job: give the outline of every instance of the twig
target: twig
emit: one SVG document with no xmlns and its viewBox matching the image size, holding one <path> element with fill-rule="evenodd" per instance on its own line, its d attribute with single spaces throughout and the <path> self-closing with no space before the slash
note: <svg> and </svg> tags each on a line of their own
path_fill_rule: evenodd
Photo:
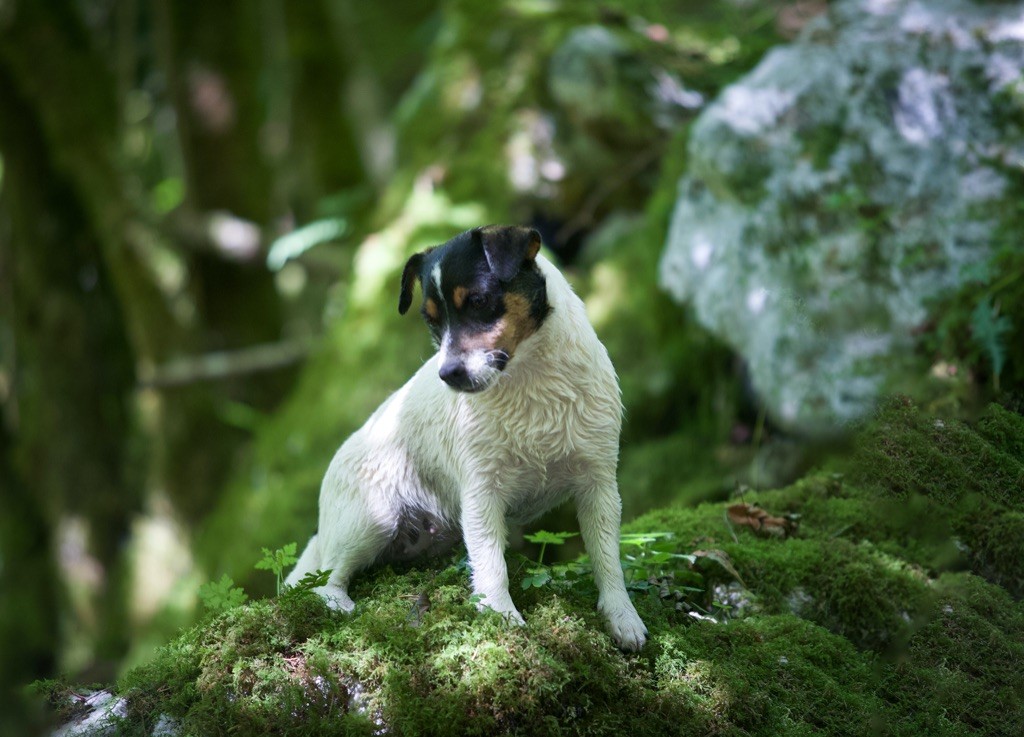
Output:
<svg viewBox="0 0 1024 737">
<path fill-rule="evenodd" d="M 302 361 L 308 356 L 313 342 L 307 338 L 289 341 L 252 346 L 235 351 L 223 351 L 174 359 L 162 365 L 140 369 L 138 383 L 140 388 L 168 388 L 206 381 L 220 380 L 236 376 L 281 369 Z"/>
</svg>

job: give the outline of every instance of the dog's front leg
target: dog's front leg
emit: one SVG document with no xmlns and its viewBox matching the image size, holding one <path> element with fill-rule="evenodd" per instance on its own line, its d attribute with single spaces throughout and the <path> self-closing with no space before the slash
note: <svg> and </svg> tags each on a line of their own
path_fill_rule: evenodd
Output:
<svg viewBox="0 0 1024 737">
<path fill-rule="evenodd" d="M 481 611 L 488 608 L 501 613 L 510 623 L 525 624 L 524 620 L 512 601 L 508 588 L 508 574 L 504 556 L 507 536 L 506 510 L 504 503 L 498 494 L 484 483 L 476 483 L 467 487 L 462 495 L 461 524 L 471 569 L 474 595 L 481 597 L 477 602 L 477 606 Z"/>
<path fill-rule="evenodd" d="M 594 579 L 599 592 L 598 608 L 607 618 L 609 632 L 617 645 L 623 650 L 638 651 L 646 641 L 647 631 L 626 591 L 619 553 L 621 504 L 614 473 L 588 488 L 582 489 L 576 496 L 577 510 L 581 533 L 592 564 Z"/>
</svg>

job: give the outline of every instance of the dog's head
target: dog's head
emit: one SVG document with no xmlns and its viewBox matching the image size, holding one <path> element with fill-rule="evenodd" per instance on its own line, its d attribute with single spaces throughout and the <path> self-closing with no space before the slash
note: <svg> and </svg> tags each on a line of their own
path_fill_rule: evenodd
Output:
<svg viewBox="0 0 1024 737">
<path fill-rule="evenodd" d="M 437 348 L 440 378 L 453 389 L 466 392 L 482 391 L 493 385 L 513 358 L 519 345 L 539 328 L 550 311 L 544 278 L 535 260 L 541 244 L 540 233 L 527 227 L 491 225 L 463 232 L 442 245 L 411 256 L 403 272 L 398 312 L 405 314 L 412 303 L 414 283 L 420 281 L 424 299 L 421 311 Z"/>
</svg>

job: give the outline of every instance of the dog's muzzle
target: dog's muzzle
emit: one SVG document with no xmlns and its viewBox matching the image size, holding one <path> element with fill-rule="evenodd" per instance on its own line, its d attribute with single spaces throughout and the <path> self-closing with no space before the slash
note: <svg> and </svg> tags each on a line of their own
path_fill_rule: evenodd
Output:
<svg viewBox="0 0 1024 737">
<path fill-rule="evenodd" d="M 439 367 L 439 377 L 451 388 L 458 391 L 470 393 L 483 391 L 493 385 L 507 364 L 507 358 L 491 353 L 480 353 L 467 356 L 455 357 L 450 357 Z"/>
</svg>

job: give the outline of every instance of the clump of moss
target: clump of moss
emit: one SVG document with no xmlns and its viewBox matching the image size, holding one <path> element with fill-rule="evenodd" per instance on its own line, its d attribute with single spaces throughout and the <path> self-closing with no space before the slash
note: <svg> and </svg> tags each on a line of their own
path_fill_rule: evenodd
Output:
<svg viewBox="0 0 1024 737">
<path fill-rule="evenodd" d="M 774 614 L 791 613 L 814 622 L 862 647 L 883 650 L 900 640 L 908 625 L 926 608 L 929 594 L 926 576 L 917 566 L 874 545 L 845 520 L 851 517 L 873 518 L 868 503 L 857 494 L 835 485 L 835 496 L 820 498 L 821 490 L 829 486 L 824 477 L 777 492 L 752 493 L 745 498 L 777 513 L 802 511 L 809 502 L 817 507 L 801 519 L 799 537 L 784 540 L 754 537 L 747 531 L 731 529 L 721 504 L 705 504 L 695 510 L 665 510 L 644 516 L 626 526 L 626 530 L 637 531 L 659 524 L 683 533 L 678 539 L 680 553 L 697 547 L 721 549 L 729 556 L 761 612 Z"/>
<path fill-rule="evenodd" d="M 1020 734 L 1024 726 L 1024 673 L 1018 665 L 1024 661 L 1024 611 L 1005 592 L 969 574 L 943 574 L 935 586 L 937 596 L 932 617 L 918 629 L 897 657 L 883 666 L 878 693 L 885 703 L 889 733 L 896 735 Z"/>
<path fill-rule="evenodd" d="M 1006 504 L 1024 502 L 1024 459 L 1011 453 L 1020 440 L 1014 437 L 1017 423 L 1009 418 L 1009 413 L 995 405 L 990 406 L 979 431 L 960 420 L 935 418 L 924 413 L 908 399 L 899 396 L 884 404 L 862 433 L 859 450 L 854 463 L 859 478 L 886 494 L 903 497 L 916 493 L 924 494 L 941 503 L 951 504 L 971 495 L 978 495 L 988 501 Z"/>
<path fill-rule="evenodd" d="M 905 399 L 897 398 L 884 405 L 862 433 L 858 449 L 850 464 L 854 478 L 883 499 L 908 500 L 923 496 L 933 519 L 941 516 L 965 551 L 973 569 L 1018 596 L 1024 592 L 1018 564 L 1024 552 L 1020 514 L 1024 501 L 1024 456 L 1020 453 L 1024 435 L 1024 419 L 997 405 L 990 405 L 974 427 L 961 420 L 933 418 Z"/>
<path fill-rule="evenodd" d="M 870 659 L 837 636 L 791 617 L 764 617 L 725 626 L 702 622 L 685 625 L 668 609 L 642 608 L 653 637 L 641 656 L 623 657 L 603 632 L 591 598 L 547 593 L 526 610 L 526 627 L 509 627 L 498 615 L 477 613 L 467 599 L 465 572 L 451 566 L 396 573 L 386 568 L 364 578 L 356 589 L 358 608 L 353 616 L 332 615 L 321 631 L 304 641 L 297 640 L 279 602 L 266 601 L 245 605 L 194 630 L 166 649 L 152 666 L 134 671 L 121 686 L 131 705 L 124 731 L 141 733 L 163 713 L 175 717 L 187 733 L 218 734 L 231 731 L 323 734 L 385 732 L 398 735 L 497 734 L 539 735 L 696 732 L 774 734 L 788 726 L 830 723 L 841 710 L 867 710 Z M 319 617 L 315 603 L 306 601 L 294 607 L 308 606 Z M 827 672 L 843 662 L 839 676 Z M 760 680 L 774 683 L 767 693 Z"/>
<path fill-rule="evenodd" d="M 344 673 L 307 651 L 310 637 L 330 627 L 331 615 L 321 599 L 308 591 L 292 591 L 275 600 L 265 600 L 235 608 L 198 626 L 161 650 L 154 662 L 128 673 L 118 688 L 128 698 L 129 715 L 123 727 L 130 733 L 145 733 L 162 714 L 177 720 L 186 733 L 217 734 L 238 731 L 245 733 L 285 732 L 300 724 L 303 732 L 327 726 L 350 713 L 352 700 L 351 684 Z M 366 727 L 366 720 L 356 713 L 351 722 Z"/>
<path fill-rule="evenodd" d="M 666 636 L 662 649 L 673 657 L 660 656 L 660 672 L 674 672 L 675 678 L 682 680 L 713 713 L 729 717 L 721 732 L 745 734 L 863 734 L 863 726 L 878 708 L 872 689 L 872 658 L 856 650 L 850 643 L 812 624 L 790 616 L 760 616 L 721 627 L 695 627 Z M 669 691 L 674 684 L 662 679 L 662 687 Z"/>
<path fill-rule="evenodd" d="M 1012 458 L 1018 459 L 1024 459 L 1024 416 L 1010 411 L 999 404 L 994 403 L 989 405 L 984 414 L 977 424 L 977 432 L 991 444 Z"/>
</svg>

